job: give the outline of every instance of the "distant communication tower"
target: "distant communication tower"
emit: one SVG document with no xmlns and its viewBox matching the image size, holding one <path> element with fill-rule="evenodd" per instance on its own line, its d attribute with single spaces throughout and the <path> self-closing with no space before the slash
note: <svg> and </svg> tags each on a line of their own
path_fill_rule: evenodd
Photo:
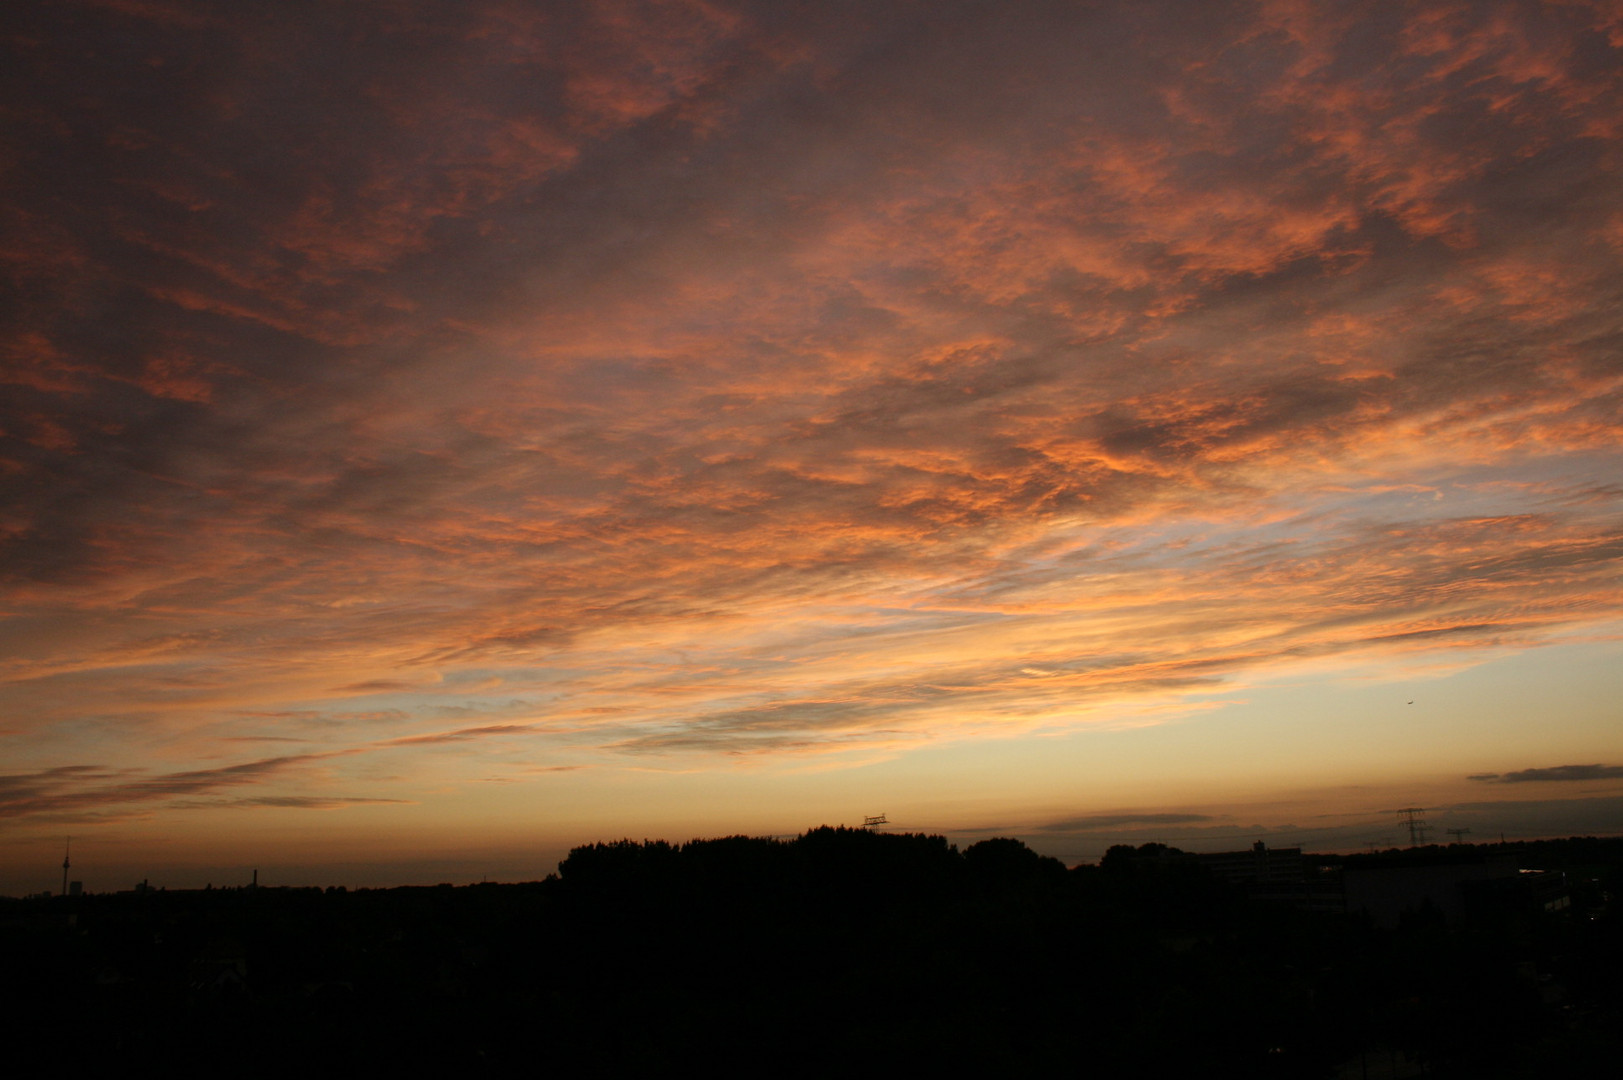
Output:
<svg viewBox="0 0 1623 1080">
<path fill-rule="evenodd" d="M 863 824 L 863 828 L 876 831 L 889 822 L 884 813 L 874 816 L 865 816 Z"/>
<path fill-rule="evenodd" d="M 70 866 L 71 842 L 71 836 L 66 841 L 64 860 L 62 864 L 63 875 L 61 895 L 66 896 L 68 893 L 68 879 Z"/>
<path fill-rule="evenodd" d="M 1424 809 L 1417 807 L 1401 808 L 1395 812 L 1405 821 L 1409 830 L 1412 847 L 1418 846 L 1424 843 L 1426 839 L 1426 831 L 1430 825 L 1419 816 L 1424 813 Z"/>
</svg>

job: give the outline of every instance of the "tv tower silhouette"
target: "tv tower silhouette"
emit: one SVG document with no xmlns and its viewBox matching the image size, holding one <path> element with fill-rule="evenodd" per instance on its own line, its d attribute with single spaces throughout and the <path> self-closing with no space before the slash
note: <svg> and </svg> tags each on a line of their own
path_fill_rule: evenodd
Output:
<svg viewBox="0 0 1623 1080">
<path fill-rule="evenodd" d="M 71 837 L 68 837 L 66 844 L 64 859 L 62 866 L 63 873 L 61 895 L 66 897 L 68 890 L 68 877 L 70 865 L 71 841 Z"/>
</svg>

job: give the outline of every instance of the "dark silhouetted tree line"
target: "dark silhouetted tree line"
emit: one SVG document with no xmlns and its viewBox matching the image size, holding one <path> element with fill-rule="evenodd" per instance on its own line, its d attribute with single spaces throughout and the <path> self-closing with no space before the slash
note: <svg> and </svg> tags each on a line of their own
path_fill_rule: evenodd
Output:
<svg viewBox="0 0 1623 1080">
<path fill-rule="evenodd" d="M 36 1049 L 70 1046 L 75 1069 L 151 1062 L 168 1068 L 419 1070 L 475 1067 L 611 1075 L 671 1071 L 804 1075 L 945 1069 L 1021 1074 L 1323 1076 L 1376 1057 L 1402 1055 L 1438 1076 L 1504 1077 L 1611 1064 L 1619 1031 L 1619 923 L 1612 909 L 1623 843 L 1582 841 L 1519 854 L 1570 869 L 1580 901 L 1566 914 L 1448 927 L 1423 911 L 1386 931 L 1359 919 L 1254 904 L 1173 848 L 1114 848 L 1099 865 L 1068 869 L 1009 838 L 984 841 L 960 851 L 939 837 L 821 828 L 789 841 L 731 837 L 678 844 L 623 841 L 577 847 L 546 882 L 379 890 L 257 889 L 128 894 L 0 903 L 7 1008 L 16 1065 Z"/>
</svg>

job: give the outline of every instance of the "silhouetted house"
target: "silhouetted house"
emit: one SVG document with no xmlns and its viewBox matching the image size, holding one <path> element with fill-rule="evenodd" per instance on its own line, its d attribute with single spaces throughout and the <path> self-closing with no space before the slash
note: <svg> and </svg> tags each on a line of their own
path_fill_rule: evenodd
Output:
<svg viewBox="0 0 1623 1080">
<path fill-rule="evenodd" d="M 189 986 L 193 992 L 211 996 L 223 996 L 248 992 L 246 951 L 240 942 L 228 937 L 213 938 L 193 957 L 188 974 Z"/>
<path fill-rule="evenodd" d="M 1347 865 L 1342 874 L 1347 912 L 1367 912 L 1377 926 L 1395 927 L 1405 911 L 1417 911 L 1430 905 L 1449 921 L 1455 923 L 1500 895 L 1518 890 L 1518 870 L 1510 857 L 1483 857 L 1469 860 L 1413 861 L 1383 865 Z"/>
<path fill-rule="evenodd" d="M 1196 857 L 1213 875 L 1243 890 L 1249 900 L 1283 904 L 1303 910 L 1338 912 L 1345 910 L 1339 877 L 1331 873 L 1322 873 L 1316 864 L 1303 859 L 1300 847 L 1270 849 L 1260 839 L 1249 850 L 1201 854 Z"/>
<path fill-rule="evenodd" d="M 1214 875 L 1233 884 L 1278 883 L 1302 881 L 1304 877 L 1304 864 L 1299 847 L 1269 849 L 1262 840 L 1257 840 L 1250 850 L 1200 854 L 1195 857 Z"/>
<path fill-rule="evenodd" d="M 1522 869 L 1512 876 L 1495 878 L 1466 884 L 1463 889 L 1467 912 L 1483 914 L 1513 912 L 1527 914 L 1560 912 L 1571 906 L 1571 894 L 1564 872 Z"/>
</svg>

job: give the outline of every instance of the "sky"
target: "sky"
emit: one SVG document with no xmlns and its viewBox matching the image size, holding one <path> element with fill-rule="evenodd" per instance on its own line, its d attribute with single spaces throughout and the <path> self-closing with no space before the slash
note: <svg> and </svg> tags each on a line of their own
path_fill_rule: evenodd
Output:
<svg viewBox="0 0 1623 1080">
<path fill-rule="evenodd" d="M 0 893 L 57 889 L 65 844 L 87 889 L 241 883 L 370 884 L 539 878 L 573 845 L 614 838 L 785 835 L 883 813 L 898 830 L 1018 838 L 1071 864 L 1150 839 L 1200 851 L 1296 842 L 1327 851 L 1409 842 L 1396 810 L 1419 806 L 1438 840 L 1623 832 L 1623 6 L 1615 2 L 625 2 L 67 0 L 7 6 L 0 29 Z"/>
</svg>

